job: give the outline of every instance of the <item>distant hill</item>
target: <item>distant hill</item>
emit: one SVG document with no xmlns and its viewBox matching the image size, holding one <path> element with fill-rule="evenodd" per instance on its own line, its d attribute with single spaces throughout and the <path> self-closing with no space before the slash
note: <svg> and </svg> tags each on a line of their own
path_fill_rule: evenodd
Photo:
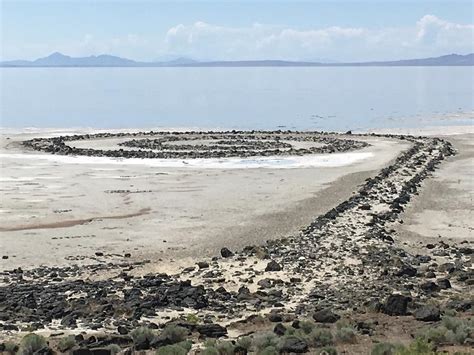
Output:
<svg viewBox="0 0 474 355">
<path fill-rule="evenodd" d="M 418 59 L 401 60 L 395 61 L 373 62 L 357 63 L 353 63 L 354 65 L 377 66 L 375 65 L 392 66 L 466 66 L 470 66 L 474 65 L 474 53 L 465 55 L 451 54 L 437 57 Z"/>
<path fill-rule="evenodd" d="M 104 55 L 84 57 L 71 57 L 58 52 L 56 52 L 46 57 L 37 59 L 33 61 L 25 61 L 21 60 L 2 62 L 1 65 L 5 67 L 104 67 L 127 66 L 136 66 L 138 62 L 131 60 L 110 55 Z"/>
<path fill-rule="evenodd" d="M 72 57 L 56 52 L 48 56 L 31 61 L 20 60 L 0 62 L 0 67 L 285 67 L 334 66 L 474 66 L 474 53 L 463 55 L 453 54 L 430 58 L 414 59 L 391 61 L 357 62 L 336 63 L 273 60 L 226 61 L 211 61 L 201 62 L 186 58 L 176 58 L 169 61 L 141 62 L 110 55 L 104 55 L 84 57 Z"/>
</svg>

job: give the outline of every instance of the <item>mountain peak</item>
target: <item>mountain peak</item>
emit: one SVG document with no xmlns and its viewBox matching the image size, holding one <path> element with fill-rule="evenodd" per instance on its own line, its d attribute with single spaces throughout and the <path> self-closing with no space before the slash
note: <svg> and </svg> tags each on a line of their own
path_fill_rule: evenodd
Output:
<svg viewBox="0 0 474 355">
<path fill-rule="evenodd" d="M 54 52 L 49 55 L 49 56 L 37 59 L 37 60 L 49 58 L 50 59 L 56 59 L 54 60 L 70 58 L 72 57 L 63 54 L 59 52 Z"/>
<path fill-rule="evenodd" d="M 55 52 L 46 57 L 40 58 L 33 61 L 33 64 L 39 66 L 97 66 L 101 67 L 112 66 L 123 66 L 132 65 L 136 63 L 135 61 L 107 54 L 96 55 L 92 55 L 87 57 L 72 57 L 59 52 Z"/>
<path fill-rule="evenodd" d="M 57 52 L 54 52 L 47 57 L 70 57 L 68 56 L 67 56 L 61 53 L 56 51 Z"/>
</svg>

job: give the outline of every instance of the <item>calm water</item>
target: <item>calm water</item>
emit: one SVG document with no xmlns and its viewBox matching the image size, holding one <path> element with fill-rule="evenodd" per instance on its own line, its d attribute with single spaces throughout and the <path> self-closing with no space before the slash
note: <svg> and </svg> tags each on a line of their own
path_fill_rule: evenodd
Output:
<svg viewBox="0 0 474 355">
<path fill-rule="evenodd" d="M 266 129 L 276 128 L 341 130 L 392 127 L 405 127 L 470 123 L 474 117 L 474 67 L 467 67 L 345 68 L 44 68 L 0 69 L 1 79 L 1 127 L 86 127 L 109 128 L 154 127 L 184 127 Z"/>
</svg>

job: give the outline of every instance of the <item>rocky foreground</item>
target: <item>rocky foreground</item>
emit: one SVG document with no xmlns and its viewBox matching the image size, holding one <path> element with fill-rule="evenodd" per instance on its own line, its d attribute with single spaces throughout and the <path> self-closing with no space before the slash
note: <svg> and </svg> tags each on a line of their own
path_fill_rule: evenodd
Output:
<svg viewBox="0 0 474 355">
<path fill-rule="evenodd" d="M 191 265 L 178 274 L 144 274 L 139 271 L 152 261 L 129 261 L 130 255 L 123 255 L 123 263 L 107 263 L 107 256 L 97 252 L 98 264 L 80 267 L 73 265 L 64 268 L 44 267 L 28 270 L 17 269 L 0 272 L 3 281 L 0 287 L 0 330 L 4 337 L 14 337 L 17 332 L 50 330 L 54 334 L 77 334 L 70 348 L 45 348 L 84 354 L 100 350 L 107 352 L 158 349 L 178 343 L 178 339 L 170 340 L 170 324 L 183 328 L 195 344 L 202 344 L 205 338 L 238 339 L 232 344 L 234 353 L 262 352 L 272 346 L 275 352 L 314 352 L 332 342 L 312 341 L 306 335 L 315 333 L 312 327 L 306 334 L 298 324 L 309 319 L 329 329 L 329 324 L 350 323 L 343 325 L 358 335 L 377 335 L 378 319 L 393 318 L 395 324 L 401 318 L 417 325 L 429 322 L 434 328 L 444 316 L 457 314 L 465 318 L 472 311 L 474 275 L 472 265 L 473 245 L 469 240 L 454 245 L 443 242 L 425 245 L 423 255 L 412 255 L 397 242 L 394 226 L 402 221 L 404 207 L 441 162 L 455 153 L 450 143 L 437 138 L 405 136 L 384 136 L 411 142 L 411 148 L 402 154 L 390 165 L 371 178 L 347 200 L 316 219 L 298 235 L 245 248 L 239 251 L 222 248 L 220 256 Z M 262 329 L 273 329 L 273 333 L 282 338 L 278 343 L 260 347 L 251 342 L 247 348 L 238 342 L 245 334 L 255 340 Z M 456 344 L 467 349 L 474 343 L 473 322 L 462 325 L 465 336 L 454 338 L 445 337 L 439 344 Z M 42 141 L 34 140 L 33 148 L 68 155 L 65 141 L 79 138 Z M 164 142 L 130 140 L 127 145 L 154 148 Z M 339 140 L 352 147 L 359 146 L 356 134 Z M 251 139 L 248 149 L 261 148 L 262 141 Z M 166 326 L 165 330 L 157 336 L 152 330 Z M 149 331 L 155 335 L 138 336 L 137 329 L 144 334 Z M 279 142 L 280 146 L 272 149 L 290 149 Z M 112 351 L 111 344 L 120 348 Z M 177 148 L 175 152 L 189 152 Z"/>
</svg>

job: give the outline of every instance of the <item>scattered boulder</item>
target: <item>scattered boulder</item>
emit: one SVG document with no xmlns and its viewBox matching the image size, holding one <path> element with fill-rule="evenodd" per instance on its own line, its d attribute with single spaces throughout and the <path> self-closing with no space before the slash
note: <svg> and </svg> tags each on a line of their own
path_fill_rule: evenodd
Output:
<svg viewBox="0 0 474 355">
<path fill-rule="evenodd" d="M 121 325 L 122 326 L 118 326 L 117 331 L 119 334 L 124 335 L 128 334 L 129 331 L 128 330 L 126 327 Z"/>
<path fill-rule="evenodd" d="M 282 266 L 278 263 L 276 261 L 272 260 L 267 265 L 265 269 L 265 271 L 280 271 L 282 270 Z"/>
<path fill-rule="evenodd" d="M 197 264 L 200 270 L 201 269 L 209 268 L 209 263 L 205 261 L 201 261 L 197 263 Z"/>
<path fill-rule="evenodd" d="M 12 324 L 3 324 L 2 328 L 3 328 L 4 331 L 19 331 L 19 329 L 16 325 Z"/>
<path fill-rule="evenodd" d="M 94 348 L 92 349 L 91 350 L 91 354 L 94 355 L 112 355 L 112 350 L 109 348 Z"/>
<path fill-rule="evenodd" d="M 409 265 L 405 264 L 403 264 L 400 268 L 395 274 L 395 276 L 400 276 L 398 277 L 404 276 L 413 277 L 417 275 L 417 269 Z"/>
<path fill-rule="evenodd" d="M 414 312 L 415 319 L 421 321 L 429 322 L 434 321 L 439 321 L 440 319 L 440 312 L 439 308 L 432 306 L 425 306 L 418 309 Z"/>
<path fill-rule="evenodd" d="M 198 325 L 196 328 L 200 335 L 212 338 L 218 338 L 223 336 L 227 334 L 227 329 L 224 327 L 218 324 L 214 323 L 212 323 L 208 324 Z"/>
<path fill-rule="evenodd" d="M 283 353 L 306 353 L 308 350 L 308 344 L 303 340 L 297 337 L 293 336 L 288 336 L 290 337 L 285 338 L 280 348 L 280 352 Z"/>
<path fill-rule="evenodd" d="M 447 279 L 440 279 L 436 281 L 440 289 L 447 289 L 451 288 L 451 284 L 449 280 Z"/>
<path fill-rule="evenodd" d="M 272 286 L 272 284 L 271 279 L 262 279 L 257 282 L 257 285 L 264 289 L 267 288 L 271 288 Z"/>
<path fill-rule="evenodd" d="M 472 255 L 474 253 L 474 249 L 469 247 L 461 247 L 457 250 L 462 254 L 467 255 Z"/>
<path fill-rule="evenodd" d="M 425 273 L 425 277 L 431 279 L 431 278 L 435 278 L 436 276 L 436 275 L 433 271 L 429 271 Z"/>
<path fill-rule="evenodd" d="M 276 313 L 270 313 L 268 316 L 269 321 L 272 322 L 279 322 L 283 321 L 283 317 L 280 314 Z"/>
<path fill-rule="evenodd" d="M 339 315 L 334 313 L 329 309 L 324 309 L 319 311 L 318 311 L 313 314 L 313 318 L 316 322 L 323 323 L 334 323 L 341 318 L 340 317 Z"/>
<path fill-rule="evenodd" d="M 474 301 L 470 300 L 451 300 L 453 301 L 449 301 L 446 305 L 447 308 L 456 310 L 457 311 L 463 312 L 467 311 L 471 309 L 474 303 Z"/>
<path fill-rule="evenodd" d="M 427 293 L 437 292 L 441 289 L 440 288 L 435 282 L 431 281 L 428 281 L 420 285 L 420 288 Z"/>
<path fill-rule="evenodd" d="M 221 249 L 221 256 L 224 258 L 228 258 L 234 256 L 234 253 L 229 250 L 229 249 L 225 247 Z"/>
<path fill-rule="evenodd" d="M 73 349 L 71 352 L 72 355 L 92 355 L 92 353 L 90 349 L 86 348 L 76 348 L 78 349 Z"/>
<path fill-rule="evenodd" d="M 248 350 L 245 348 L 239 345 L 236 345 L 234 349 L 234 355 L 246 355 L 248 354 Z"/>
<path fill-rule="evenodd" d="M 277 323 L 279 324 L 276 324 L 273 330 L 274 333 L 279 336 L 283 336 L 286 332 L 287 328 L 281 323 Z"/>
<path fill-rule="evenodd" d="M 446 272 L 451 273 L 455 271 L 456 269 L 456 265 L 455 267 L 454 263 L 448 263 L 450 262 L 439 265 L 438 270 L 438 271 L 442 272 Z"/>
<path fill-rule="evenodd" d="M 394 316 L 401 315 L 407 315 L 407 310 L 408 304 L 412 299 L 409 297 L 398 294 L 391 294 L 387 299 L 385 303 L 382 308 L 383 313 Z"/>
</svg>

